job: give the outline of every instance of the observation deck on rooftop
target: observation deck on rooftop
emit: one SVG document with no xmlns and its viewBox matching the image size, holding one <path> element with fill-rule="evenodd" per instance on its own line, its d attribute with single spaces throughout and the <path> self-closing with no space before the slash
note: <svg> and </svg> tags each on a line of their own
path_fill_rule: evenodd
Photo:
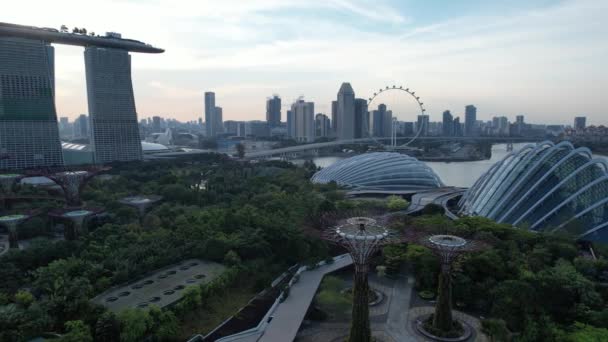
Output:
<svg viewBox="0 0 608 342">
<path fill-rule="evenodd" d="M 43 28 L 5 23 L 0 22 L 0 37 L 12 37 L 46 41 L 44 42 L 81 46 L 91 46 L 113 48 L 142 53 L 163 53 L 164 50 L 136 40 L 121 38 L 111 35 L 99 36 L 95 36 L 79 33 L 62 32 L 53 28 Z"/>
</svg>

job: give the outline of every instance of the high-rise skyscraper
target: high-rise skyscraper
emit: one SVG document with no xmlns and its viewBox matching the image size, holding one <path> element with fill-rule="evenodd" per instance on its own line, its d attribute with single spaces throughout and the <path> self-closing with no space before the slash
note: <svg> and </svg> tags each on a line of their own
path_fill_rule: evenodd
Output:
<svg viewBox="0 0 608 342">
<path fill-rule="evenodd" d="M 325 114 L 319 113 L 315 116 L 316 136 L 319 137 L 325 137 L 329 136 L 331 128 L 330 124 L 330 120 Z"/>
<path fill-rule="evenodd" d="M 216 135 L 219 134 L 223 133 L 223 111 L 222 107 L 215 107 L 215 126 L 216 124 L 215 133 Z"/>
<path fill-rule="evenodd" d="M 338 114 L 338 102 L 336 101 L 332 101 L 331 110 L 331 122 L 333 134 L 335 136 L 337 136 L 338 132 L 338 118 L 337 120 Z"/>
<path fill-rule="evenodd" d="M 424 136 L 428 136 L 429 134 L 429 116 L 427 115 L 418 115 L 417 120 L 416 131 L 419 132 L 419 136 L 423 137 Z"/>
<path fill-rule="evenodd" d="M 454 134 L 454 120 L 452 115 L 450 111 L 448 110 L 447 110 L 443 112 L 442 130 L 443 136 L 453 136 Z"/>
<path fill-rule="evenodd" d="M 160 133 L 161 131 L 161 118 L 158 116 L 153 116 L 152 121 L 152 132 L 155 133 Z"/>
<path fill-rule="evenodd" d="M 97 163 L 104 163 L 116 161 L 142 160 L 142 149 L 138 126 L 131 76 L 131 55 L 125 50 L 90 46 L 84 49 L 88 102 L 91 130 L 91 144 L 94 150 L 94 158 Z"/>
<path fill-rule="evenodd" d="M 460 122 L 460 117 L 455 117 L 453 123 L 453 127 L 454 136 L 463 136 L 463 132 L 462 125 Z"/>
<path fill-rule="evenodd" d="M 339 90 L 337 101 L 337 114 L 338 128 L 337 136 L 339 140 L 347 140 L 355 138 L 355 94 L 353 89 L 350 84 L 351 83 L 343 82 Z"/>
<path fill-rule="evenodd" d="M 473 105 L 467 105 L 465 108 L 465 126 L 464 135 L 467 136 L 475 136 L 476 134 L 476 123 L 477 117 L 476 119 L 477 110 L 475 106 Z"/>
<path fill-rule="evenodd" d="M 281 122 L 281 98 L 277 95 L 273 95 L 273 97 L 267 99 L 266 104 L 266 117 L 267 125 L 271 128 L 280 126 Z"/>
<path fill-rule="evenodd" d="M 295 138 L 295 127 L 296 123 L 295 121 L 294 112 L 291 110 L 287 110 L 286 115 L 287 119 L 287 136 L 294 138 Z"/>
<path fill-rule="evenodd" d="M 17 169 L 63 165 L 63 161 L 55 105 L 54 56 L 54 48 L 48 44 L 38 40 L 32 40 L 17 38 L 4 38 L 0 39 L 0 169 Z"/>
<path fill-rule="evenodd" d="M 374 137 L 390 137 L 392 130 L 392 111 L 387 110 L 386 104 L 379 104 L 377 110 L 372 111 L 372 132 Z"/>
<path fill-rule="evenodd" d="M 586 127 L 586 117 L 582 116 L 578 116 L 580 117 L 575 117 L 574 122 L 574 129 L 577 130 L 584 130 Z"/>
<path fill-rule="evenodd" d="M 293 116 L 294 126 L 294 133 L 293 138 L 299 142 L 314 142 L 315 133 L 314 110 L 314 102 L 306 102 L 302 99 L 299 99 L 292 105 L 291 110 Z"/>
<path fill-rule="evenodd" d="M 74 122 L 74 137 L 79 138 L 89 138 L 89 119 L 87 115 L 83 114 L 81 114 Z"/>
<path fill-rule="evenodd" d="M 216 122 L 215 107 L 216 109 L 215 102 L 215 92 L 205 92 L 204 95 L 205 119 L 206 136 L 209 138 L 215 137 L 216 133 Z"/>
<path fill-rule="evenodd" d="M 355 101 L 355 114 L 354 112 L 355 127 L 354 138 L 364 138 L 369 136 L 369 129 L 370 125 L 367 100 L 358 98 Z"/>
</svg>

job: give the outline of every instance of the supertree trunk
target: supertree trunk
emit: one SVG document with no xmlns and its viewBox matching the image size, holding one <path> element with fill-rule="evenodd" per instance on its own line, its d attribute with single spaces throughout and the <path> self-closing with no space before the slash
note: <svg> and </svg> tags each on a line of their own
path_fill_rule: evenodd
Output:
<svg viewBox="0 0 608 342">
<path fill-rule="evenodd" d="M 452 300 L 451 277 L 449 267 L 442 266 L 441 272 L 439 273 L 438 296 L 435 308 L 435 313 L 433 317 L 433 327 L 441 331 L 446 332 L 452 330 L 453 321 L 452 316 Z"/>
<path fill-rule="evenodd" d="M 77 228 L 75 223 L 71 221 L 64 224 L 64 236 L 65 240 L 71 241 L 72 240 L 76 240 L 77 236 Z"/>
<path fill-rule="evenodd" d="M 349 342 L 371 342 L 371 333 L 369 317 L 369 295 L 368 274 L 364 271 L 355 271 L 354 279 L 353 296 L 352 319 L 349 338 Z"/>
<path fill-rule="evenodd" d="M 11 224 L 9 227 L 9 234 L 8 238 L 9 242 L 9 248 L 19 248 L 18 237 L 18 230 L 17 225 L 12 226 Z"/>
</svg>

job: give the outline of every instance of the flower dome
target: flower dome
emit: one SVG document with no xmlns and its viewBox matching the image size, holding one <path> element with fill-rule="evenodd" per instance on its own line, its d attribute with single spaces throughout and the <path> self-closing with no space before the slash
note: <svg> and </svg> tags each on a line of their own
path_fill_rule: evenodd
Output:
<svg viewBox="0 0 608 342">
<path fill-rule="evenodd" d="M 544 142 L 537 144 L 528 144 L 518 151 L 510 153 L 501 161 L 492 166 L 467 192 L 460 201 L 460 207 L 463 214 L 488 217 L 500 223 L 507 223 L 537 231 L 565 232 L 586 240 L 595 240 L 608 241 L 608 191 L 608 162 L 603 159 L 593 159 L 590 149 L 584 148 L 574 148 L 570 142 L 555 144 L 551 142 Z"/>
<path fill-rule="evenodd" d="M 441 180 L 430 167 L 414 158 L 403 154 L 388 152 L 375 152 L 354 156 L 337 162 L 315 173 L 311 179 L 313 183 L 325 184 L 333 181 L 342 186 L 358 189 L 389 190 L 413 190 L 435 188 L 443 186 Z"/>
</svg>

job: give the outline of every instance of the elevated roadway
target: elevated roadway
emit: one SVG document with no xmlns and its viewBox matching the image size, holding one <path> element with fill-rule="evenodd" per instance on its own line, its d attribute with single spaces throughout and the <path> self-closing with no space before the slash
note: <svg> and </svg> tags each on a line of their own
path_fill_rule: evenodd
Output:
<svg viewBox="0 0 608 342">
<path fill-rule="evenodd" d="M 245 158 L 250 159 L 266 158 L 311 150 L 316 150 L 334 146 L 354 144 L 374 143 L 378 141 L 383 141 L 390 140 L 390 137 L 385 137 L 383 138 L 363 138 L 344 140 L 339 140 L 327 142 L 305 144 L 269 150 L 250 152 L 246 153 Z M 484 137 L 419 137 L 415 140 L 424 141 L 468 141 L 479 142 L 483 141 L 500 143 L 505 142 L 524 142 L 540 140 L 540 139 L 514 137 L 510 138 Z M 397 150 L 402 149 L 417 150 L 415 147 L 403 147 L 397 146 Z M 400 137 L 396 140 L 406 140 L 411 139 L 410 137 Z"/>
</svg>

